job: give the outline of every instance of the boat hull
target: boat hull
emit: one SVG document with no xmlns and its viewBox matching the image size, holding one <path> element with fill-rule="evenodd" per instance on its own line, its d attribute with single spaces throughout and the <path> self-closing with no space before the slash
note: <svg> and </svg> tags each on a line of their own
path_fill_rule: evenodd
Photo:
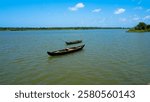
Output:
<svg viewBox="0 0 150 102">
<path fill-rule="evenodd" d="M 51 56 L 63 55 L 75 52 L 82 50 L 85 45 L 80 45 L 82 46 L 72 47 L 64 49 L 51 52 L 48 51 L 47 54 Z"/>
<path fill-rule="evenodd" d="M 81 40 L 75 40 L 77 41 L 66 42 L 67 45 L 80 43 L 83 41 Z"/>
</svg>

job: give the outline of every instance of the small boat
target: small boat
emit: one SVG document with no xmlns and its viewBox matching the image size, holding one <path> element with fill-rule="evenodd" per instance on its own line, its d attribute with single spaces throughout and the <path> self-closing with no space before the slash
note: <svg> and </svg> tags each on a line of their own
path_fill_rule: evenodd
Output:
<svg viewBox="0 0 150 102">
<path fill-rule="evenodd" d="M 58 55 L 62 55 L 74 52 L 81 50 L 82 50 L 82 48 L 86 45 L 79 45 L 81 46 L 72 47 L 64 49 L 51 52 L 47 52 L 48 55 L 54 56 Z"/>
<path fill-rule="evenodd" d="M 80 43 L 83 41 L 81 40 L 76 40 L 74 41 L 69 41 L 71 42 L 66 41 L 66 43 L 67 45 Z"/>
</svg>

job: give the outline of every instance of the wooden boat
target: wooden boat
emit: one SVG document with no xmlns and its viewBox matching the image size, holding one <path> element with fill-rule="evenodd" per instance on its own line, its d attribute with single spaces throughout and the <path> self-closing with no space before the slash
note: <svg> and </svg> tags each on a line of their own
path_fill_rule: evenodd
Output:
<svg viewBox="0 0 150 102">
<path fill-rule="evenodd" d="M 82 50 L 85 45 L 79 45 L 81 46 L 72 47 L 64 49 L 51 52 L 47 52 L 47 54 L 53 56 L 66 54 L 74 52 L 81 50 Z"/>
<path fill-rule="evenodd" d="M 74 41 L 69 41 L 71 42 L 66 41 L 66 43 L 67 45 L 80 43 L 83 41 L 81 40 L 76 40 Z"/>
</svg>

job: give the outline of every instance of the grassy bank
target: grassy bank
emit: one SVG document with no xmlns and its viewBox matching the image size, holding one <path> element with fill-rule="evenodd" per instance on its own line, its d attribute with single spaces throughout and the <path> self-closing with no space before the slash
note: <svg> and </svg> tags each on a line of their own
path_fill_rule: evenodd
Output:
<svg viewBox="0 0 150 102">
<path fill-rule="evenodd" d="M 150 32 L 150 30 L 139 30 L 133 29 L 129 29 L 128 32 Z"/>
</svg>

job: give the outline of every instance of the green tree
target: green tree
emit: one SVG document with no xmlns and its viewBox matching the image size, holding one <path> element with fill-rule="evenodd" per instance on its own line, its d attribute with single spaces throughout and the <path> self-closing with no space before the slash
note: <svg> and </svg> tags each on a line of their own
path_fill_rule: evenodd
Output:
<svg viewBox="0 0 150 102">
<path fill-rule="evenodd" d="M 147 29 L 150 29 L 150 25 L 147 25 Z"/>
<path fill-rule="evenodd" d="M 146 30 L 147 29 L 147 25 L 143 22 L 139 22 L 139 24 L 134 28 L 137 30 Z"/>
</svg>

